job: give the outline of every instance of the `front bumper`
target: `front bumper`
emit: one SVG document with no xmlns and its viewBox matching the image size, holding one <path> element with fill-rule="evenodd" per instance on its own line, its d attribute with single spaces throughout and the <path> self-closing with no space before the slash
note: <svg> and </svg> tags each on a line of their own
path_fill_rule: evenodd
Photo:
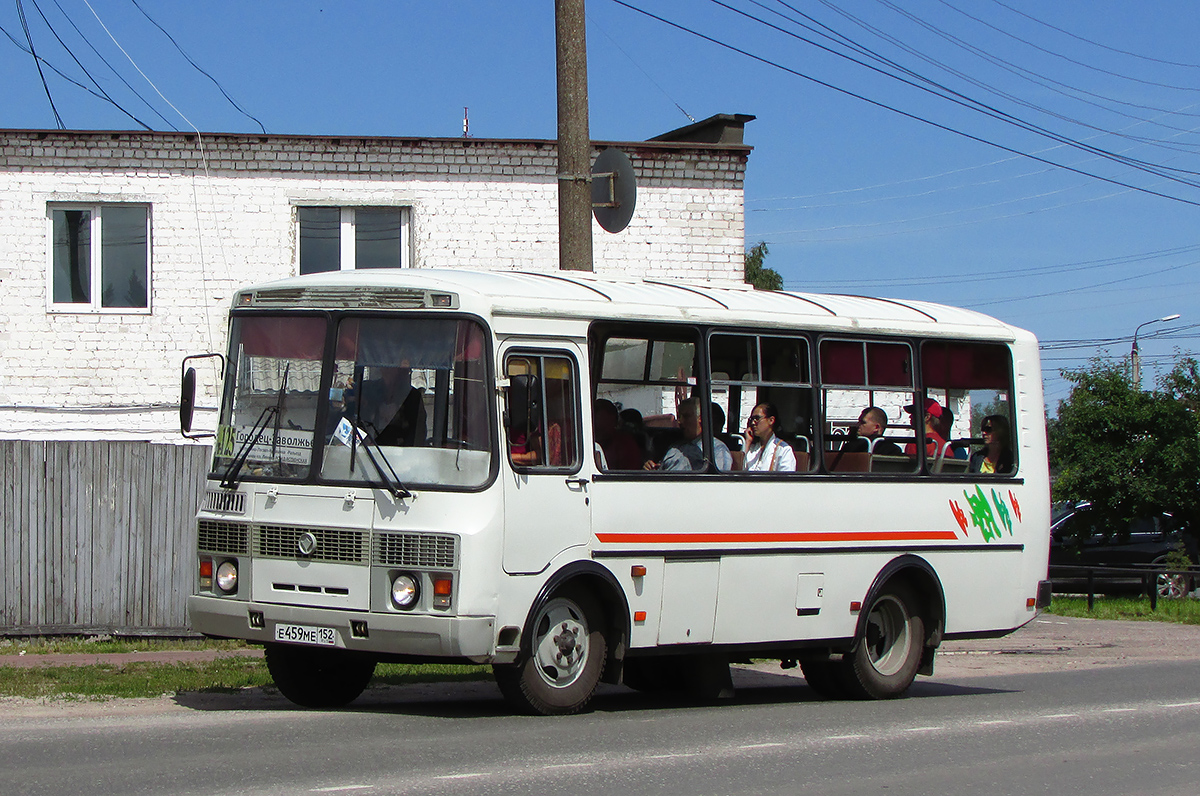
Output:
<svg viewBox="0 0 1200 796">
<path fill-rule="evenodd" d="M 373 613 L 282 605 L 193 595 L 188 598 L 188 611 L 192 628 L 207 635 L 265 643 L 274 641 L 275 625 L 292 624 L 332 628 L 337 632 L 337 647 L 366 652 L 432 657 L 465 659 L 477 663 L 494 662 L 494 618 Z M 351 621 L 367 624 L 367 637 L 356 637 L 351 630 Z M 260 613 L 263 619 L 261 627 L 251 625 L 250 612 Z"/>
</svg>

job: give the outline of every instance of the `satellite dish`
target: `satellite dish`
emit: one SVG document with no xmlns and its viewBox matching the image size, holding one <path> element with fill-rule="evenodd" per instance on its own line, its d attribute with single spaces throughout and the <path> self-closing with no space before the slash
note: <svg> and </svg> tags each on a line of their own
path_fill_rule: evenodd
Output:
<svg viewBox="0 0 1200 796">
<path fill-rule="evenodd" d="M 608 232 L 615 233 L 622 231 L 628 224 L 634 212 L 636 201 L 636 184 L 633 167 L 627 155 L 616 148 L 607 148 L 600 153 L 592 168 L 591 198 L 593 213 L 598 223 Z"/>
</svg>

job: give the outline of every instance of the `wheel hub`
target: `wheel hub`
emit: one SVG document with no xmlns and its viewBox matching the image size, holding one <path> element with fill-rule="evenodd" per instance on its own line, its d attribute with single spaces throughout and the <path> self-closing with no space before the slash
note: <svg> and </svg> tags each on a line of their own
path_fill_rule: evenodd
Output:
<svg viewBox="0 0 1200 796">
<path fill-rule="evenodd" d="M 538 624 L 542 628 L 534 642 L 537 668 L 546 683 L 559 689 L 568 686 L 577 680 L 586 667 L 588 652 L 588 629 L 582 613 L 574 603 L 563 599 L 554 599 L 544 608 Z"/>
<path fill-rule="evenodd" d="M 551 639 L 558 649 L 556 659 L 563 665 L 567 665 L 574 659 L 578 659 L 578 652 L 580 648 L 578 641 L 578 628 L 573 628 L 566 622 L 562 622 L 560 632 Z"/>
</svg>

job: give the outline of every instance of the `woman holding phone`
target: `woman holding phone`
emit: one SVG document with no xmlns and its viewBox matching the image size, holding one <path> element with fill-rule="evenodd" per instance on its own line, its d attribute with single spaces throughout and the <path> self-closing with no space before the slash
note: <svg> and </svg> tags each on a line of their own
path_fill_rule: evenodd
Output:
<svg viewBox="0 0 1200 796">
<path fill-rule="evenodd" d="M 744 471 L 796 471 L 796 458 L 791 446 L 777 437 L 778 409 L 769 402 L 756 405 L 748 419 L 744 437 L 745 458 L 743 467 Z"/>
</svg>

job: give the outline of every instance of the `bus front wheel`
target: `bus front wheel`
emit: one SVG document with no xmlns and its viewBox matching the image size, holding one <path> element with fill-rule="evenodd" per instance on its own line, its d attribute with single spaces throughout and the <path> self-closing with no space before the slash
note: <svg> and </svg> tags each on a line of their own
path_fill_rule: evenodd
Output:
<svg viewBox="0 0 1200 796">
<path fill-rule="evenodd" d="M 265 644 L 266 664 L 276 686 L 285 697 L 294 703 L 307 708 L 330 708 L 344 706 L 359 696 L 366 687 L 374 673 L 375 661 L 371 658 L 342 650 L 333 650 L 282 644 Z"/>
<path fill-rule="evenodd" d="M 588 593 L 580 590 L 563 590 L 550 597 L 535 610 L 522 642 L 522 653 L 514 664 L 494 666 L 495 678 L 502 693 L 509 702 L 523 711 L 546 715 L 572 714 L 581 711 L 592 698 L 602 675 L 607 652 L 605 638 L 602 631 L 603 615 L 596 600 Z"/>
<path fill-rule="evenodd" d="M 866 699 L 881 699 L 901 697 L 913 682 L 920 664 L 924 641 L 924 622 L 915 609 L 919 604 L 912 590 L 904 584 L 889 584 L 875 599 L 870 606 L 862 634 L 854 650 L 842 659 L 842 682 L 851 697 Z"/>
</svg>

